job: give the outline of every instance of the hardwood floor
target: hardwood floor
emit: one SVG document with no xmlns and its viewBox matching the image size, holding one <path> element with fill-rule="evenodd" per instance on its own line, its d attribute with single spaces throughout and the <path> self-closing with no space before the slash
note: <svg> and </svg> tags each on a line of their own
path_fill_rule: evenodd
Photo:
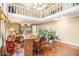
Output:
<svg viewBox="0 0 79 59">
<path fill-rule="evenodd" d="M 62 42 L 55 42 L 53 45 L 51 50 L 47 48 L 49 48 L 49 47 L 48 43 L 42 46 L 43 47 L 43 51 L 41 52 L 36 53 L 35 51 L 33 54 L 33 56 L 79 56 L 79 47 L 74 46 L 66 44 Z M 15 55 L 16 53 L 15 51 L 15 54 L 14 55 L 16 56 L 18 55 Z M 23 49 L 22 49 L 23 51 L 25 50 Z M 21 55 L 20 54 L 20 56 L 21 56 Z"/>
<path fill-rule="evenodd" d="M 76 47 L 74 46 L 70 46 L 72 45 L 65 44 L 61 42 L 55 42 L 54 44 L 55 48 L 54 46 L 51 50 L 48 49 L 49 45 L 47 44 L 43 46 L 43 52 L 41 54 L 40 52 L 37 54 L 34 53 L 34 56 L 79 56 L 79 49 L 75 49 L 78 48 L 79 48 L 79 47 L 74 48 Z"/>
</svg>

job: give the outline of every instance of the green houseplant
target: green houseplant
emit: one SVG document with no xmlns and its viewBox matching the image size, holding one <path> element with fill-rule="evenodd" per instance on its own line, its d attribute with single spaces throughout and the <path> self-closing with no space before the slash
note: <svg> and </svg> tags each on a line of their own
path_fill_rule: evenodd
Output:
<svg viewBox="0 0 79 59">
<path fill-rule="evenodd" d="M 59 39 L 58 35 L 57 35 L 55 30 L 50 29 L 48 32 L 47 38 L 49 42 L 49 49 L 53 48 L 52 47 L 52 42 L 53 44 L 56 40 L 60 40 Z"/>
<path fill-rule="evenodd" d="M 59 39 L 58 35 L 57 35 L 55 30 L 51 30 L 51 28 L 48 32 L 48 38 L 47 36 L 48 40 L 56 41 L 54 40 L 59 40 Z"/>
<path fill-rule="evenodd" d="M 45 41 L 47 38 L 49 42 L 49 49 L 53 47 L 51 45 L 54 41 L 59 40 L 60 40 L 58 35 L 57 35 L 55 30 L 49 29 L 50 30 L 45 29 L 41 29 L 43 30 L 40 30 L 39 34 L 40 38 L 41 41 Z"/>
<path fill-rule="evenodd" d="M 51 29 L 47 30 L 48 29 L 42 29 L 39 31 L 39 35 L 42 41 L 43 40 L 47 40 L 45 39 L 52 40 L 60 40 L 57 34 L 56 35 L 56 31 Z"/>
</svg>

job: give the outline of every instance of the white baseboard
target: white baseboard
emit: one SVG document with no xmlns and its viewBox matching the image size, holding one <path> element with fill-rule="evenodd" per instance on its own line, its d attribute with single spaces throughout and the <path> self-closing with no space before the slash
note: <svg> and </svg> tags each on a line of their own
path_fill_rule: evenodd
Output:
<svg viewBox="0 0 79 59">
<path fill-rule="evenodd" d="M 70 45 L 79 46 L 79 45 L 74 43 L 64 41 L 60 41 L 62 42 Z"/>
</svg>

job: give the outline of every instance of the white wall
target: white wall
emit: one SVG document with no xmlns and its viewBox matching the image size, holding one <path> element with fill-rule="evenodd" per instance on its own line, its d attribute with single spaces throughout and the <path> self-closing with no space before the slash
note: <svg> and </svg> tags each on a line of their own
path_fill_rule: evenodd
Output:
<svg viewBox="0 0 79 59">
<path fill-rule="evenodd" d="M 39 28 L 47 28 L 49 28 L 47 29 L 51 28 L 55 30 L 56 30 L 56 31 L 59 36 L 61 40 L 62 41 L 66 43 L 79 46 L 79 17 L 75 17 L 71 18 L 62 18 L 58 21 L 53 22 L 49 23 L 42 24 L 37 26 L 39 30 Z"/>
</svg>

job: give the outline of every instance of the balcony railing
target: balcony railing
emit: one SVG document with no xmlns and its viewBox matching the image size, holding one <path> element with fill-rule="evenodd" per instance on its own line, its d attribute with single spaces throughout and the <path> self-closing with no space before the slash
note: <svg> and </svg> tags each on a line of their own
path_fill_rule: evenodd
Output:
<svg viewBox="0 0 79 59">
<path fill-rule="evenodd" d="M 42 18 L 52 15 L 53 15 L 64 10 L 75 7 L 75 6 L 79 6 L 79 3 L 57 3 L 53 5 L 48 8 L 43 10 L 42 13 L 43 11 L 42 16 Z"/>
<path fill-rule="evenodd" d="M 8 4 L 8 12 L 11 13 L 22 15 L 27 16 L 35 17 L 36 18 L 40 18 L 40 14 L 37 10 L 29 9 L 26 7 L 21 6 L 13 4 Z"/>
<path fill-rule="evenodd" d="M 75 7 L 75 6 L 79 6 L 79 3 L 56 3 L 54 4 L 53 4 L 47 8 L 44 9 L 40 11 L 31 9 L 29 9 L 26 7 L 21 6 L 13 4 L 8 4 L 8 12 L 11 13 L 17 14 L 21 15 L 28 16 L 36 18 L 43 18 L 48 16 L 53 15 L 64 10 Z"/>
</svg>

